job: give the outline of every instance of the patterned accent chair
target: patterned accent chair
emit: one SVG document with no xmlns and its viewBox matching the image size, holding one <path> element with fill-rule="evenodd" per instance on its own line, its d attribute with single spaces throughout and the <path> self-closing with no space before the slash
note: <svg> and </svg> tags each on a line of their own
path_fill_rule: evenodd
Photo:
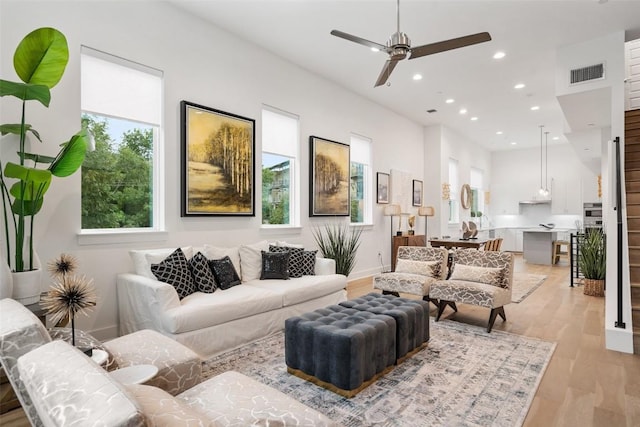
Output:
<svg viewBox="0 0 640 427">
<path fill-rule="evenodd" d="M 374 276 L 373 288 L 382 290 L 382 293 L 398 296 L 400 292 L 420 296 L 426 301 L 430 301 L 438 306 L 437 300 L 430 296 L 430 288 L 433 283 L 447 278 L 447 267 L 448 251 L 444 248 L 437 248 L 414 246 L 399 246 L 395 272 L 385 273 Z"/>
<path fill-rule="evenodd" d="M 22 356 L 17 362 L 16 368 L 24 383 L 26 391 L 33 402 L 42 425 L 55 427 L 70 426 L 134 427 L 153 426 L 209 426 L 213 427 L 234 426 L 305 426 L 332 427 L 337 425 L 325 416 L 281 392 L 237 372 L 228 371 L 207 380 L 175 396 L 153 386 L 136 384 L 126 385 L 122 384 L 76 348 L 63 341 L 54 341 L 43 345 Z"/>
<path fill-rule="evenodd" d="M 430 296 L 435 299 L 439 299 L 436 321 L 440 319 L 443 312 L 448 305 L 457 311 L 456 302 L 491 308 L 487 330 L 490 334 L 497 314 L 506 322 L 504 306 L 511 302 L 513 278 L 513 271 L 514 257 L 510 252 L 479 251 L 474 249 L 464 249 L 455 252 L 453 270 L 448 280 L 437 281 L 431 285 Z"/>
<path fill-rule="evenodd" d="M 91 336 L 91 346 L 107 351 L 110 356 L 105 368 L 109 370 L 136 364 L 152 364 L 158 367 L 158 374 L 147 383 L 162 388 L 173 396 L 202 382 L 202 361 L 196 353 L 181 344 L 157 332 L 149 330 L 142 330 L 101 344 Z M 24 410 L 32 425 L 38 426 L 42 424 L 18 374 L 16 365 L 18 358 L 51 341 L 62 337 L 59 330 L 53 329 L 50 334 L 37 317 L 20 303 L 12 299 L 0 299 L 0 362 Z M 87 339 L 87 335 L 77 331 L 78 338 L 77 343 Z"/>
</svg>

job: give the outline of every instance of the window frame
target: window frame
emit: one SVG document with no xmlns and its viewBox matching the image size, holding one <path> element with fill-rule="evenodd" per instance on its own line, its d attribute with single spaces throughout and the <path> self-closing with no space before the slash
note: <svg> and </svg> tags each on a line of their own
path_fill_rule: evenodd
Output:
<svg viewBox="0 0 640 427">
<path fill-rule="evenodd" d="M 80 103 L 80 117 L 87 114 L 108 119 L 116 119 L 142 123 L 153 128 L 153 151 L 151 163 L 152 167 L 151 181 L 152 189 L 151 193 L 152 227 L 112 228 L 83 229 L 81 223 L 77 238 L 80 245 L 150 241 L 157 241 L 166 240 L 168 236 L 166 229 L 164 171 L 164 132 L 165 88 L 164 71 L 83 45 L 81 45 L 80 65 L 82 68 L 82 59 L 85 55 L 140 72 L 147 73 L 159 79 L 159 97 L 160 101 L 158 123 L 148 123 L 126 117 L 121 117 L 83 108 L 82 101 Z"/>
<path fill-rule="evenodd" d="M 263 153 L 287 158 L 290 160 L 289 193 L 289 223 L 285 224 L 264 224 L 262 214 L 262 196 L 260 199 L 260 227 L 263 229 L 275 229 L 296 228 L 300 228 L 300 167 L 297 166 L 300 162 L 300 145 L 301 141 L 300 136 L 300 116 L 296 114 L 263 103 L 261 111 L 261 152 L 260 187 L 261 195 L 263 190 L 262 175 L 263 166 L 262 157 Z M 275 153 L 271 151 L 263 149 L 264 145 L 264 111 L 280 115 L 287 118 L 295 120 L 296 125 L 295 138 L 294 156 L 290 156 L 280 153 Z"/>
</svg>

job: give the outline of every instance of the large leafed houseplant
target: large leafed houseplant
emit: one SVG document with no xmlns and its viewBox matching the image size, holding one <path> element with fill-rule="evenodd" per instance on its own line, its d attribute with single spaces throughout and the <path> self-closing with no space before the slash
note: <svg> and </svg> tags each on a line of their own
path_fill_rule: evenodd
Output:
<svg viewBox="0 0 640 427">
<path fill-rule="evenodd" d="M 84 160 L 89 138 L 85 131 L 81 131 L 72 136 L 70 140 L 61 144 L 56 156 L 50 156 L 24 151 L 28 137 L 35 146 L 36 139 L 42 144 L 41 134 L 26 122 L 26 111 L 27 101 L 36 101 L 46 107 L 50 105 L 51 95 L 50 90 L 59 82 L 63 75 L 69 58 L 68 47 L 65 36 L 54 28 L 39 28 L 28 34 L 17 46 L 13 59 L 14 68 L 21 82 L 16 82 L 0 79 L 0 97 L 8 96 L 18 98 L 21 106 L 19 123 L 0 124 L 0 132 L 2 136 L 2 144 L 15 144 L 17 149 L 13 161 L 5 155 L 0 161 L 0 189 L 2 197 L 3 231 L 7 261 L 11 269 L 18 273 L 32 270 L 38 266 L 34 264 L 34 253 L 33 228 L 36 215 L 42 208 L 45 196 L 53 177 L 66 177 L 78 170 Z M 3 152 L 13 152 L 12 148 Z"/>
</svg>

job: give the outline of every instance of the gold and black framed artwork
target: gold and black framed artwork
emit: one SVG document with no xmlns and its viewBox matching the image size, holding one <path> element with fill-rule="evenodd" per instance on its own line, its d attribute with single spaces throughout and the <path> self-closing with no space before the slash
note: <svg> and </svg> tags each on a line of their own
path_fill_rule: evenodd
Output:
<svg viewBox="0 0 640 427">
<path fill-rule="evenodd" d="M 349 145 L 315 136 L 310 136 L 310 216 L 348 216 L 350 212 L 350 173 L 350 149 Z"/>
<path fill-rule="evenodd" d="M 254 188 L 255 178 L 255 120 L 181 100 L 181 216 L 255 216 Z"/>
</svg>

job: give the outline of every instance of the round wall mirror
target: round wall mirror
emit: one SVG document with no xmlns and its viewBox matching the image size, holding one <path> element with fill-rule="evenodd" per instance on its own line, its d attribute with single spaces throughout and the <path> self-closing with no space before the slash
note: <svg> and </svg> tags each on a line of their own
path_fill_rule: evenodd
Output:
<svg viewBox="0 0 640 427">
<path fill-rule="evenodd" d="M 472 199 L 472 192 L 469 184 L 464 184 L 461 189 L 461 204 L 463 209 L 469 209 L 471 205 Z"/>
</svg>

